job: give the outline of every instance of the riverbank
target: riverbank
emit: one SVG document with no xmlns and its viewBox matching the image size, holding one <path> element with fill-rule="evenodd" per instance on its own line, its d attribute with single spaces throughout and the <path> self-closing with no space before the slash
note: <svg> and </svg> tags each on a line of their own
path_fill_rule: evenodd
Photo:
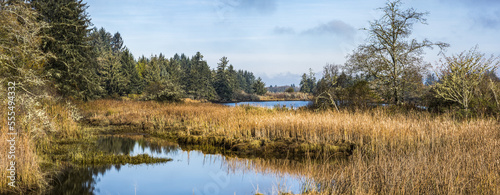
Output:
<svg viewBox="0 0 500 195">
<path fill-rule="evenodd" d="M 97 143 L 94 138 L 100 135 L 129 133 L 144 135 L 160 140 L 174 140 L 184 148 L 198 149 L 208 153 L 218 153 L 243 157 L 259 157 L 270 160 L 316 161 L 306 169 L 324 193 L 341 194 L 385 194 L 398 193 L 419 194 L 423 193 L 442 194 L 494 194 L 500 191 L 500 134 L 500 122 L 494 118 L 477 118 L 460 121 L 446 115 L 436 115 L 421 111 L 404 111 L 388 108 L 379 108 L 362 111 L 319 112 L 307 110 L 269 109 L 246 106 L 230 107 L 208 103 L 183 103 L 173 104 L 153 102 L 106 100 L 95 101 L 76 104 L 82 119 L 72 121 L 71 109 L 55 105 L 48 112 L 53 116 L 57 116 L 54 131 L 47 134 L 44 139 L 40 139 L 41 134 L 36 132 L 23 134 L 26 145 L 20 162 L 30 162 L 30 168 L 20 168 L 21 184 L 34 187 L 25 189 L 37 190 L 37 186 L 46 186 L 48 175 L 62 169 L 66 163 L 78 164 L 78 159 L 92 161 L 98 153 L 91 149 Z"/>
<path fill-rule="evenodd" d="M 249 102 L 247 101 L 256 102 L 278 101 L 310 101 L 314 98 L 312 94 L 297 92 L 267 92 L 267 93 L 263 95 L 247 94 L 241 94 L 235 95 L 235 96 L 232 100 L 228 101 L 219 101 L 217 100 L 211 102 L 215 103 L 228 103 Z"/>
<path fill-rule="evenodd" d="M 312 100 L 304 99 L 290 99 L 292 100 L 284 99 L 280 99 L 276 100 L 264 100 L 246 101 L 213 101 L 210 103 L 221 104 L 237 103 L 248 102 L 293 102 L 306 101 L 310 101 Z"/>
</svg>

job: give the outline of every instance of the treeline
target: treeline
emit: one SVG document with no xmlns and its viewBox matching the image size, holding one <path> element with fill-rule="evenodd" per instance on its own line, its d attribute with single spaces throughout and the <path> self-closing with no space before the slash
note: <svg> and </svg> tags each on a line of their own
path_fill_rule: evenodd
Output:
<svg viewBox="0 0 500 195">
<path fill-rule="evenodd" d="M 284 92 L 291 93 L 300 91 L 300 88 L 295 86 L 295 84 L 290 84 L 292 85 L 276 86 L 278 85 L 272 86 L 267 87 L 267 91 L 270 92 L 275 93 L 279 93 Z"/>
<path fill-rule="evenodd" d="M 92 30 L 90 35 L 91 39 L 91 45 L 99 55 L 96 57 L 98 65 L 97 75 L 100 80 L 100 85 L 104 90 L 102 97 L 110 97 L 115 98 L 132 94 L 139 95 L 146 100 L 171 101 L 179 101 L 181 98 L 188 97 L 192 99 L 201 99 L 215 101 L 230 101 L 241 97 L 241 94 L 255 94 L 261 89 L 259 85 L 261 82 L 260 78 L 256 79 L 252 72 L 241 70 L 235 70 L 233 65 L 228 65 L 228 58 L 223 56 L 216 70 L 212 70 L 204 59 L 202 54 L 198 51 L 193 57 L 188 57 L 184 54 L 176 54 L 172 57 L 168 58 L 162 54 L 152 56 L 148 58 L 144 56 L 139 57 L 136 62 L 133 56 L 123 44 L 123 40 L 118 32 L 112 35 L 103 28 Z"/>
<path fill-rule="evenodd" d="M 348 55 L 344 65 L 327 64 L 324 68 L 322 78 L 317 81 L 311 69 L 309 75 L 304 73 L 300 85 L 300 91 L 314 94 L 314 107 L 322 109 L 357 108 L 363 108 L 380 104 L 402 106 L 411 108 L 426 109 L 437 112 L 445 112 L 452 111 L 462 116 L 467 116 L 481 114 L 500 114 L 500 80 L 495 72 L 499 67 L 500 62 L 498 57 L 493 56 L 489 57 L 478 51 L 477 47 L 461 53 L 449 56 L 444 54 L 444 50 L 449 44 L 424 40 L 409 39 L 414 23 L 425 23 L 425 13 L 420 13 L 411 8 L 404 10 L 400 1 L 388 1 L 385 7 L 379 9 L 385 14 L 380 19 L 370 22 L 370 26 L 366 30 L 369 35 L 365 43 L 358 46 L 353 52 Z M 442 57 L 435 70 L 430 70 L 430 64 L 423 60 L 424 48 L 440 47 Z"/>
<path fill-rule="evenodd" d="M 142 56 L 136 60 L 130 51 L 124 44 L 122 37 L 119 32 L 112 34 L 103 29 L 91 28 L 90 18 L 86 11 L 87 5 L 80 0 L 43 1 L 39 0 L 21 1 L 11 1 L 1 0 L 2 21 L 1 43 L 7 52 L 1 52 L 6 57 L 1 59 L 3 77 L 18 81 L 26 92 L 35 95 L 44 92 L 58 93 L 64 97 L 86 100 L 102 98 L 117 98 L 131 95 L 146 100 L 177 101 L 183 98 L 201 99 L 215 101 L 228 101 L 260 95 L 265 93 L 265 85 L 260 78 L 256 79 L 252 72 L 237 70 L 230 64 L 226 57 L 222 57 L 217 69 L 212 70 L 199 52 L 191 57 L 176 54 L 169 58 L 161 54 L 148 57 Z M 37 86 L 28 87 L 30 81 Z"/>
</svg>

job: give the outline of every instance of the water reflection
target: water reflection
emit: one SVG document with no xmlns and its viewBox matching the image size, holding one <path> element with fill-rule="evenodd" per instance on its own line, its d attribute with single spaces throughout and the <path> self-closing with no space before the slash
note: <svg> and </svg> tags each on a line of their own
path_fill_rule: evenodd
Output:
<svg viewBox="0 0 500 195">
<path fill-rule="evenodd" d="M 294 109 L 305 106 L 311 104 L 311 101 L 265 101 L 261 102 L 248 102 L 228 103 L 221 103 L 222 105 L 233 106 L 247 105 L 261 107 L 270 108 L 281 107 L 279 108 L 284 107 Z"/>
<path fill-rule="evenodd" d="M 99 182 L 94 179 L 99 175 L 104 175 L 104 173 L 114 167 L 115 167 L 119 170 L 121 165 L 106 165 L 108 166 L 90 167 L 85 167 L 75 168 L 68 170 L 64 170 L 62 174 L 57 178 L 54 179 L 53 184 L 54 185 L 49 194 L 92 194 L 99 193 L 99 190 L 95 188 L 96 183 Z"/>
<path fill-rule="evenodd" d="M 104 151 L 119 154 L 136 155 L 145 153 L 157 157 L 168 157 L 174 160 L 170 162 L 161 164 L 123 165 L 125 166 L 113 165 L 94 167 L 85 167 L 68 170 L 57 179 L 55 189 L 49 194 L 185 194 L 254 194 L 258 192 L 266 194 L 275 194 L 279 191 L 289 191 L 295 193 L 300 193 L 301 185 L 305 180 L 305 176 L 296 171 L 296 165 L 290 161 L 273 160 L 243 159 L 226 157 L 221 155 L 205 154 L 199 151 L 184 151 L 175 144 L 153 144 L 142 139 L 137 140 L 126 138 L 109 136 L 99 140 L 99 148 Z M 289 168 L 269 168 L 274 166 L 280 166 Z"/>
</svg>

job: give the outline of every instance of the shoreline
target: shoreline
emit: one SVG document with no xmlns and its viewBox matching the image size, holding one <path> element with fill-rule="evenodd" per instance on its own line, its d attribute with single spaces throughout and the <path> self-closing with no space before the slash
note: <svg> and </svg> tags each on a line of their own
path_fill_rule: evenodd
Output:
<svg viewBox="0 0 500 195">
<path fill-rule="evenodd" d="M 282 100 L 284 99 L 279 99 L 277 100 L 259 100 L 243 101 L 210 101 L 210 103 L 222 104 L 223 103 L 233 103 L 250 102 L 273 102 L 277 101 L 275 102 L 290 101 L 312 101 L 314 100 L 300 99 L 294 99 L 288 100 L 286 99 Z"/>
</svg>

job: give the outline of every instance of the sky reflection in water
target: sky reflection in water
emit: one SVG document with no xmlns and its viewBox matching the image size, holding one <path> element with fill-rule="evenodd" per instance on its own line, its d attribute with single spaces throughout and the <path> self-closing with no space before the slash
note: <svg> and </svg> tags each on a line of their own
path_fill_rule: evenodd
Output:
<svg viewBox="0 0 500 195">
<path fill-rule="evenodd" d="M 108 137 L 101 140 L 100 146 L 103 151 L 134 155 L 147 153 L 152 156 L 173 158 L 170 162 L 159 164 L 122 165 L 97 167 L 90 167 L 75 169 L 65 174 L 65 178 L 59 178 L 60 183 L 52 192 L 63 193 L 96 194 L 203 194 L 254 194 L 258 192 L 266 194 L 276 194 L 277 189 L 299 193 L 303 178 L 285 173 L 279 173 L 254 166 L 252 160 L 225 157 L 221 155 L 204 154 L 199 151 L 183 151 L 177 145 L 161 146 L 152 145 L 142 140 L 136 141 L 129 138 Z"/>
</svg>

